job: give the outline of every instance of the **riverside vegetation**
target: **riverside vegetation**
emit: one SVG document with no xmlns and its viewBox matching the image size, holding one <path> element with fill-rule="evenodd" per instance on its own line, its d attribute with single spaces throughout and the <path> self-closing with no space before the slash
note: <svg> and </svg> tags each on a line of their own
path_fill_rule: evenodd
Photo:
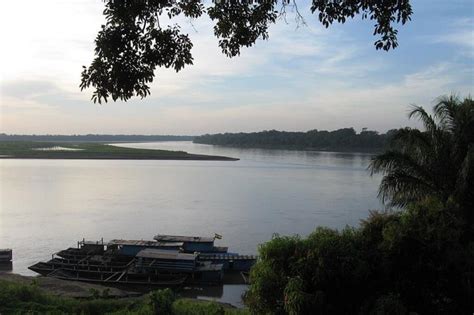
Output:
<svg viewBox="0 0 474 315">
<path fill-rule="evenodd" d="M 341 231 L 320 227 L 306 238 L 277 236 L 259 248 L 259 260 L 251 272 L 251 286 L 245 296 L 246 303 L 253 312 L 262 314 L 471 314 L 474 310 L 474 215 L 474 102 L 470 97 L 462 100 L 453 96 L 439 98 L 432 117 L 422 107 L 414 107 L 409 116 L 419 118 L 425 127 L 424 131 L 413 129 L 401 129 L 392 139 L 390 148 L 384 153 L 374 157 L 369 168 L 374 173 L 384 173 L 379 194 L 387 204 L 396 207 L 393 211 L 374 212 L 356 228 L 347 227 Z"/>
<path fill-rule="evenodd" d="M 365 128 L 359 134 L 352 128 L 345 128 L 332 131 L 320 130 L 312 130 L 305 132 L 290 132 L 273 130 L 249 133 L 238 133 L 208 134 L 200 136 L 194 138 L 194 143 L 253 148 L 282 149 L 311 150 L 329 151 L 372 152 L 381 151 L 388 146 L 390 140 L 397 132 L 397 130 L 390 130 L 384 134 L 369 130 Z"/>
<path fill-rule="evenodd" d="M 166 289 L 152 292 L 140 298 L 132 299 L 109 299 L 107 296 L 107 291 L 100 293 L 95 291 L 95 298 L 88 300 L 80 300 L 69 298 L 59 297 L 48 294 L 39 289 L 34 282 L 30 285 L 18 284 L 6 281 L 0 281 L 0 314 L 106 314 L 115 315 L 138 314 L 155 314 L 172 315 L 205 314 L 216 315 L 249 314 L 246 310 L 235 309 L 214 302 L 200 301 L 189 299 L 178 299 L 176 295 L 170 289 Z"/>
</svg>

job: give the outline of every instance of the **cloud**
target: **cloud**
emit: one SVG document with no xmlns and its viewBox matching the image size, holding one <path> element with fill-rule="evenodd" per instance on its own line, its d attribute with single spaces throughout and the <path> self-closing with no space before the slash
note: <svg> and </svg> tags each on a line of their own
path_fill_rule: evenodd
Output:
<svg viewBox="0 0 474 315">
<path fill-rule="evenodd" d="M 4 115 L 9 112 L 16 114 L 21 114 L 26 112 L 26 111 L 30 112 L 34 112 L 46 110 L 54 108 L 54 106 L 37 102 L 33 100 L 25 100 L 27 99 L 19 100 L 18 98 L 10 97 L 6 96 L 1 98 L 0 107 L 0 114 Z"/>
<path fill-rule="evenodd" d="M 438 36 L 437 42 L 455 44 L 455 45 L 464 46 L 470 49 L 474 49 L 474 32 L 472 27 L 470 30 L 464 30 L 455 32 L 451 34 L 446 34 L 439 37 Z"/>
<path fill-rule="evenodd" d="M 18 80 L 26 78 L 30 80 L 50 80 L 62 85 L 78 87 L 81 64 L 85 64 L 91 60 L 93 49 L 93 41 L 102 22 L 103 1 L 63 1 L 59 0 L 39 1 L 1 1 L 0 6 L 0 29 L 3 46 L 0 52 L 0 64 L 2 80 Z"/>
<path fill-rule="evenodd" d="M 62 101 L 68 99 L 69 95 L 59 89 L 52 82 L 46 81 L 24 80 L 14 80 L 1 83 L 0 90 L 0 132 L 15 132 L 22 133 L 21 130 L 27 129 L 31 133 L 35 133 L 35 129 L 40 130 L 44 130 L 45 126 L 56 126 L 62 110 L 59 105 L 47 101 L 48 98 L 56 96 Z"/>
<path fill-rule="evenodd" d="M 448 32 L 445 32 L 441 34 L 432 36 L 432 42 L 435 43 L 448 44 L 458 46 L 464 49 L 463 52 L 467 55 L 472 58 L 474 57 L 474 18 L 461 18 L 454 21 L 455 22 L 451 22 L 448 28 Z"/>
<path fill-rule="evenodd" d="M 30 99 L 35 97 L 53 92 L 57 89 L 53 83 L 48 81 L 30 80 L 14 80 L 3 82 L 0 86 L 0 92 L 3 97 L 10 97 L 24 99 Z"/>
<path fill-rule="evenodd" d="M 345 125 L 355 126 L 360 128 L 365 125 L 371 129 L 384 130 L 406 126 L 417 126 L 416 122 L 408 120 L 406 116 L 409 104 L 415 103 L 421 105 L 430 110 L 433 100 L 441 95 L 456 92 L 464 96 L 473 92 L 472 86 L 468 84 L 470 72 L 463 72 L 462 65 L 448 62 L 443 62 L 405 75 L 398 82 L 387 83 L 381 82 L 366 86 L 349 87 L 351 86 L 328 87 L 326 92 L 316 92 L 312 98 L 315 103 L 324 104 L 338 121 L 341 127 Z M 337 89 L 336 95 L 332 92 Z"/>
</svg>

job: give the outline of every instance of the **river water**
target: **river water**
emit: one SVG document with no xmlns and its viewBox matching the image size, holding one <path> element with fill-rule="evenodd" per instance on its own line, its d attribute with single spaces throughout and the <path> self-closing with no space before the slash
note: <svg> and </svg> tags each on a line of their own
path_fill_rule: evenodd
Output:
<svg viewBox="0 0 474 315">
<path fill-rule="evenodd" d="M 368 215 L 368 210 L 382 208 L 377 198 L 377 188 L 381 177 L 371 177 L 366 169 L 371 156 L 366 154 L 229 148 L 183 142 L 155 142 L 151 143 L 119 144 L 128 147 L 181 150 L 193 153 L 230 156 L 241 159 L 237 161 L 69 160 L 54 160 L 16 159 L 0 160 L 0 247 L 14 248 L 13 272 L 32 276 L 27 267 L 41 260 L 48 260 L 53 252 L 76 245 L 77 240 L 109 240 L 114 238 L 151 239 L 155 234 L 204 235 L 222 234 L 224 238 L 216 244 L 230 247 L 230 251 L 256 255 L 259 244 L 271 238 L 274 233 L 307 235 L 318 226 L 341 228 L 347 225 L 355 225 Z M 240 295 L 246 286 L 225 286 L 210 295 L 219 300 L 239 305 Z"/>
</svg>

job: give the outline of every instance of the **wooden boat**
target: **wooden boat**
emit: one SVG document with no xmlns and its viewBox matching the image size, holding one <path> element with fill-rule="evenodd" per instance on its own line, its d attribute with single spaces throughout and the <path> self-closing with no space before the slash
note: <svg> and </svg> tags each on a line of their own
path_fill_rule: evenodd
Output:
<svg viewBox="0 0 474 315">
<path fill-rule="evenodd" d="M 119 285 L 136 285 L 159 286 L 169 287 L 182 285 L 186 280 L 186 276 L 182 274 L 162 273 L 158 274 L 148 274 L 136 272 L 127 268 L 115 269 L 88 269 L 84 266 L 80 267 L 73 265 L 59 265 L 48 262 L 40 262 L 28 268 L 44 276 L 67 280 L 106 284 Z"/>
<path fill-rule="evenodd" d="M 79 242 L 77 248 L 69 248 L 58 252 L 52 255 L 52 259 L 46 262 L 39 262 L 29 267 L 29 269 L 45 276 L 68 280 L 92 282 L 106 284 L 118 284 L 156 286 L 175 286 L 192 283 L 205 284 L 222 283 L 226 278 L 224 273 L 248 272 L 256 260 L 256 256 L 242 255 L 227 252 L 227 247 L 220 247 L 214 246 L 214 238 L 200 237 L 157 235 L 153 241 L 135 240 L 113 240 L 107 243 L 102 241 L 92 242 L 83 240 Z M 243 276 L 241 283 L 245 283 L 247 279 Z"/>
</svg>

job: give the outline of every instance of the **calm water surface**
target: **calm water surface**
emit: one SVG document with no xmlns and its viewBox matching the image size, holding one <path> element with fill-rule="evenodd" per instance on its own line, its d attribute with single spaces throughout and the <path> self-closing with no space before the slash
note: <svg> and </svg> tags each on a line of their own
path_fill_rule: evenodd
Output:
<svg viewBox="0 0 474 315">
<path fill-rule="evenodd" d="M 355 225 L 368 214 L 368 210 L 382 208 L 376 197 L 380 177 L 370 177 L 366 169 L 371 155 L 341 153 L 228 148 L 182 142 L 156 142 L 152 143 L 120 144 L 129 147 L 180 150 L 195 153 L 231 156 L 241 159 L 235 162 L 221 161 L 46 160 L 0 160 L 0 248 L 9 247 L 14 249 L 13 271 L 22 274 L 33 275 L 26 267 L 41 260 L 47 260 L 53 252 L 75 245 L 82 238 L 93 240 L 103 238 L 107 240 L 114 238 L 150 239 L 156 234 L 212 235 L 216 233 L 223 235 L 220 245 L 228 245 L 232 251 L 251 254 L 256 253 L 258 244 L 270 239 L 273 233 L 306 235 L 320 225 L 341 228 L 347 225 Z M 225 286 L 213 296 L 237 305 L 244 286 Z"/>
</svg>

